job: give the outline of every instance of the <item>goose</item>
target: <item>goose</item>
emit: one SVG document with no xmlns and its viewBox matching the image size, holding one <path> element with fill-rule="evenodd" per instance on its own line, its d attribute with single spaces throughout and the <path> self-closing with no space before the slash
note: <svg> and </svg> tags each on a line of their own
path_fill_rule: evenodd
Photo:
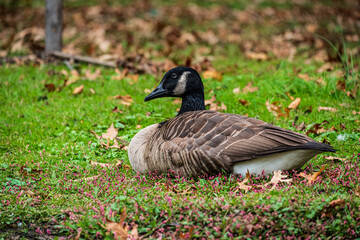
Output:
<svg viewBox="0 0 360 240">
<path fill-rule="evenodd" d="M 166 73 L 160 83 L 143 101 L 148 101 L 163 97 L 178 97 L 183 99 L 180 110 L 176 116 L 164 122 L 151 125 L 138 132 L 131 141 L 128 148 L 129 161 L 133 169 L 141 174 L 148 173 L 170 173 L 181 174 L 186 177 L 196 177 L 204 175 L 214 175 L 225 172 L 229 174 L 240 175 L 244 177 L 247 171 L 253 174 L 259 175 L 263 174 L 268 175 L 277 170 L 286 170 L 299 169 L 307 162 L 316 155 L 323 152 L 336 152 L 332 146 L 318 142 L 305 135 L 281 128 L 257 119 L 241 115 L 219 112 L 205 109 L 203 84 L 200 76 L 196 70 L 188 67 L 175 67 Z"/>
</svg>

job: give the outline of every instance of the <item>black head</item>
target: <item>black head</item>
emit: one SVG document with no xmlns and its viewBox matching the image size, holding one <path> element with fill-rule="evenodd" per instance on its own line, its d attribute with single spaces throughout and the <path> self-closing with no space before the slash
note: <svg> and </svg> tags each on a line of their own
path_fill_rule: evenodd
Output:
<svg viewBox="0 0 360 240">
<path fill-rule="evenodd" d="M 179 97 L 183 98 L 190 95 L 194 95 L 201 94 L 203 97 L 204 91 L 203 84 L 199 75 L 196 70 L 188 67 L 176 67 L 167 72 L 164 76 L 161 82 L 158 87 L 153 90 L 144 100 L 147 101 L 158 98 L 165 97 Z"/>
</svg>

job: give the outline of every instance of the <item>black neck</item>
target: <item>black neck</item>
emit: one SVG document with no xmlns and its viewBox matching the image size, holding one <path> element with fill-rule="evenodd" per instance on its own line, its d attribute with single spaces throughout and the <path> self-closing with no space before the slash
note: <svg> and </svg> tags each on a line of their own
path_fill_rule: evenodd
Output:
<svg viewBox="0 0 360 240">
<path fill-rule="evenodd" d="M 193 94 L 185 96 L 182 99 L 182 104 L 180 110 L 178 114 L 179 115 L 185 112 L 192 111 L 205 110 L 204 95 L 203 93 L 198 93 L 194 94 L 193 92 Z"/>
</svg>

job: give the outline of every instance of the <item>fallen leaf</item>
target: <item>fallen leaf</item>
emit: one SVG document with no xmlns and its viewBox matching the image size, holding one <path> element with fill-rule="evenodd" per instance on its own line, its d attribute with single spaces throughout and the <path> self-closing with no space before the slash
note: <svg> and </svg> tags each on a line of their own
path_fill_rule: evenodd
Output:
<svg viewBox="0 0 360 240">
<path fill-rule="evenodd" d="M 353 115 L 360 115 L 360 111 L 358 112 L 357 113 L 354 109 L 352 112 Z"/>
<path fill-rule="evenodd" d="M 67 86 L 68 86 L 76 82 L 79 78 L 79 73 L 74 69 L 70 71 L 70 74 L 69 79 L 66 80 L 64 85 Z"/>
<path fill-rule="evenodd" d="M 77 87 L 73 90 L 73 94 L 76 95 L 77 95 L 83 92 L 84 86 L 85 85 L 80 85 L 82 86 Z"/>
<path fill-rule="evenodd" d="M 243 93 L 245 94 L 255 92 L 259 90 L 258 87 L 253 87 L 253 82 L 249 82 L 242 90 Z"/>
<path fill-rule="evenodd" d="M 322 166 L 320 170 L 317 172 L 312 173 L 314 174 L 307 174 L 307 175 L 303 172 L 302 172 L 299 174 L 298 175 L 307 179 L 308 180 L 308 184 L 312 184 L 318 177 L 325 168 L 325 166 Z"/>
<path fill-rule="evenodd" d="M 77 230 L 77 234 L 73 240 L 79 240 L 81 235 L 82 229 L 83 228 L 78 228 Z"/>
<path fill-rule="evenodd" d="M 247 100 L 241 99 L 239 100 L 238 100 L 240 104 L 243 104 L 241 105 L 245 106 L 249 105 L 249 102 Z"/>
<path fill-rule="evenodd" d="M 133 100 L 132 99 L 130 95 L 126 95 L 122 96 L 120 95 L 116 95 L 118 96 L 114 96 L 114 99 L 120 100 L 120 104 L 122 104 L 126 106 L 130 106 L 131 105 Z"/>
<path fill-rule="evenodd" d="M 273 184 L 272 188 L 269 190 L 271 190 L 275 189 L 276 185 L 281 182 L 289 183 L 292 182 L 292 179 L 282 179 L 287 177 L 287 175 L 282 175 L 281 173 L 283 172 L 280 170 L 276 170 L 278 171 L 274 171 L 274 175 L 270 181 L 270 182 L 267 183 L 263 185 L 265 187 L 271 184 Z"/>
<path fill-rule="evenodd" d="M 261 52 L 257 52 L 247 51 L 246 53 L 245 51 L 245 55 L 248 59 L 257 60 L 268 60 L 268 58 L 267 54 Z"/>
<path fill-rule="evenodd" d="M 48 84 L 45 84 L 45 87 L 48 92 L 52 92 L 55 91 L 56 88 L 54 84 L 52 83 Z"/>
<path fill-rule="evenodd" d="M 360 187 L 357 187 L 355 191 L 354 192 L 355 195 L 359 197 L 360 197 Z"/>
<path fill-rule="evenodd" d="M 331 107 L 325 107 L 319 106 L 318 108 L 318 112 L 323 111 L 327 111 L 336 112 L 339 111 L 335 108 Z"/>
<path fill-rule="evenodd" d="M 314 124 L 311 128 L 307 130 L 306 135 L 309 135 L 311 133 L 317 134 L 317 135 L 324 132 L 328 132 L 327 131 L 324 127 L 321 126 L 326 123 L 324 120 L 324 122 L 320 124 L 318 123 Z"/>
<path fill-rule="evenodd" d="M 209 71 L 204 71 L 202 74 L 203 78 L 206 79 L 214 79 L 218 81 L 221 81 L 222 80 L 222 76 L 221 73 L 217 72 L 218 71 L 214 71 L 208 70 Z"/>
<path fill-rule="evenodd" d="M 152 92 L 150 89 L 144 89 L 144 93 L 148 94 Z"/>
<path fill-rule="evenodd" d="M 35 193 L 31 191 L 28 187 L 21 187 L 21 188 L 23 192 L 23 194 L 29 195 L 30 196 L 34 196 L 35 194 Z"/>
<path fill-rule="evenodd" d="M 110 168 L 108 167 L 121 166 L 122 164 L 119 160 L 118 162 L 114 164 L 115 163 L 101 163 L 93 161 L 90 161 L 91 166 L 95 166 L 106 167 Z"/>
<path fill-rule="evenodd" d="M 180 240 L 192 239 L 193 232 L 194 230 L 194 226 L 191 226 L 189 229 L 188 233 L 184 233 L 180 232 L 179 237 Z"/>
<path fill-rule="evenodd" d="M 293 102 L 295 98 L 288 93 L 290 92 L 286 92 L 286 94 Z"/>
<path fill-rule="evenodd" d="M 227 108 L 225 104 L 221 102 L 221 106 L 219 106 L 220 102 L 216 100 L 216 95 L 213 95 L 210 100 L 205 100 L 205 106 L 209 106 L 209 110 L 219 111 L 226 110 L 227 110 Z"/>
<path fill-rule="evenodd" d="M 302 79 L 306 81 L 309 81 L 313 79 L 306 73 L 299 73 L 297 76 Z"/>
<path fill-rule="evenodd" d="M 341 91 L 346 92 L 346 85 L 345 81 L 338 80 L 336 84 L 336 88 Z"/>
<path fill-rule="evenodd" d="M 92 88 L 90 88 L 89 91 L 93 94 L 95 94 L 95 90 Z"/>
<path fill-rule="evenodd" d="M 102 134 L 102 138 L 104 139 L 108 139 L 112 140 L 116 138 L 114 137 L 116 137 L 118 133 L 118 129 L 115 128 L 113 122 L 110 127 L 107 130 L 107 132 Z"/>
<path fill-rule="evenodd" d="M 345 158 L 336 157 L 330 156 L 324 156 L 325 159 L 330 160 L 344 161 L 348 160 Z"/>
<path fill-rule="evenodd" d="M 126 212 L 126 208 L 125 206 L 121 214 L 120 221 L 117 223 L 112 221 L 108 219 L 106 219 L 106 225 L 104 228 L 109 232 L 113 233 L 115 238 L 116 239 L 120 238 L 121 240 L 125 240 L 127 239 L 129 235 L 128 230 L 129 228 L 124 222 L 127 216 Z"/>
<path fill-rule="evenodd" d="M 123 111 L 117 108 L 119 107 L 115 106 L 113 110 L 112 108 L 112 112 L 115 113 L 123 113 Z"/>
<path fill-rule="evenodd" d="M 341 199 L 338 199 L 334 200 L 329 203 L 329 207 L 341 206 L 345 205 L 345 200 Z"/>
<path fill-rule="evenodd" d="M 128 72 L 128 69 L 126 68 L 122 71 L 120 71 L 120 70 L 116 68 L 115 71 L 118 75 L 115 75 L 111 76 L 111 79 L 114 80 L 120 80 L 124 79 Z"/>
<path fill-rule="evenodd" d="M 96 72 L 93 72 L 89 69 L 88 68 L 85 72 L 85 77 L 89 80 L 93 81 L 97 79 L 101 74 L 101 72 L 100 68 L 98 68 L 94 71 Z"/>
<path fill-rule="evenodd" d="M 268 99 L 266 102 L 266 106 L 269 112 L 271 112 L 274 116 L 279 117 L 288 117 L 289 115 L 290 109 L 285 108 L 284 110 L 285 112 L 286 113 L 282 112 L 281 107 L 276 105 L 278 102 L 276 102 L 270 103 Z"/>
<path fill-rule="evenodd" d="M 177 98 L 171 103 L 176 104 L 181 104 L 182 103 L 182 99 L 181 98 Z"/>
<path fill-rule="evenodd" d="M 317 68 L 317 73 L 321 73 L 327 71 L 331 71 L 335 68 L 329 63 L 326 63 L 323 65 L 318 69 Z"/>
<path fill-rule="evenodd" d="M 325 86 L 326 84 L 327 83 L 323 80 L 324 79 L 320 77 L 315 80 L 318 85 L 321 86 Z"/>
<path fill-rule="evenodd" d="M 251 176 L 249 172 L 249 170 L 247 170 L 246 175 L 243 181 L 239 183 L 238 184 L 240 189 L 242 189 L 246 191 L 248 191 L 253 187 L 251 186 L 246 185 L 246 184 L 249 180 Z"/>
<path fill-rule="evenodd" d="M 236 88 L 234 88 L 233 91 L 234 94 L 239 94 L 240 92 L 240 88 L 238 87 Z"/>
<path fill-rule="evenodd" d="M 143 127 L 140 125 L 136 125 L 136 129 L 139 129 Z"/>
<path fill-rule="evenodd" d="M 290 109 L 296 109 L 299 105 L 301 101 L 301 98 L 298 98 L 298 97 L 291 103 L 290 104 L 288 107 Z"/>
<path fill-rule="evenodd" d="M 85 178 L 73 180 L 76 182 L 81 181 L 87 181 L 96 179 L 100 177 L 100 174 L 95 176 Z"/>
</svg>

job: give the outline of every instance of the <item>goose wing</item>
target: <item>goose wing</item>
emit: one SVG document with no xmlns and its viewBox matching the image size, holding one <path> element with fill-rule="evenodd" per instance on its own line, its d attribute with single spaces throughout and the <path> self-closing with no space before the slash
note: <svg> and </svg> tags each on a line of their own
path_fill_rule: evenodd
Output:
<svg viewBox="0 0 360 240">
<path fill-rule="evenodd" d="M 209 158 L 209 161 L 222 161 L 228 168 L 237 162 L 249 160 L 262 156 L 287 151 L 299 149 L 314 149 L 322 151 L 331 151 L 332 147 L 328 145 L 318 143 L 312 139 L 304 135 L 280 128 L 257 119 L 255 119 L 240 115 L 223 113 L 205 110 L 185 113 L 169 120 L 160 130 L 162 136 L 167 149 L 172 152 L 177 152 L 184 151 L 189 153 L 194 152 L 194 154 L 201 158 Z"/>
</svg>

